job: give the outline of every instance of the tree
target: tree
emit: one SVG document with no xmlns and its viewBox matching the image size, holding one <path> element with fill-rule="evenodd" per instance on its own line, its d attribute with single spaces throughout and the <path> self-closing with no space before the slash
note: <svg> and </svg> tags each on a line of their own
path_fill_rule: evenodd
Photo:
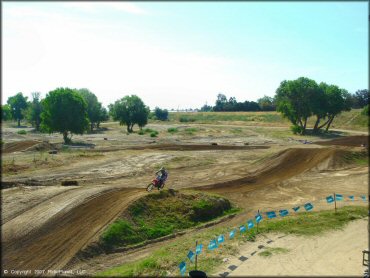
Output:
<svg viewBox="0 0 370 278">
<path fill-rule="evenodd" d="M 322 82 L 319 86 L 321 90 L 320 94 L 318 97 L 319 105 L 313 108 L 313 114 L 315 114 L 317 118 L 313 131 L 316 134 L 321 128 L 326 127 L 326 131 L 328 131 L 336 115 L 340 114 L 342 111 L 346 111 L 350 110 L 351 102 L 351 96 L 346 90 L 342 89 L 335 85 L 329 85 Z M 320 120 L 326 120 L 320 127 L 319 125 Z"/>
<path fill-rule="evenodd" d="M 141 128 L 147 124 L 148 117 L 149 113 L 149 109 L 138 96 L 134 95 L 126 96 L 112 104 L 109 105 L 110 114 L 111 114 L 114 120 L 118 120 L 121 125 L 126 125 L 129 133 L 133 132 L 133 127 L 136 123 Z"/>
<path fill-rule="evenodd" d="M 213 110 L 216 111 L 224 111 L 224 106 L 226 105 L 227 101 L 227 99 L 225 95 L 220 93 L 220 94 L 217 95 L 217 98 L 215 106 Z"/>
<path fill-rule="evenodd" d="M 28 120 L 32 125 L 38 132 L 40 129 L 41 120 L 42 106 L 40 100 L 40 94 L 39 92 L 36 92 L 32 93 L 32 95 L 33 100 L 29 104 L 27 112 L 27 118 Z"/>
<path fill-rule="evenodd" d="M 55 132 L 59 132 L 63 134 L 64 143 L 70 143 L 72 138 L 67 135 L 78 134 L 83 134 L 87 129 L 89 124 L 87 112 L 87 104 L 81 95 L 75 90 L 67 88 L 58 88 L 53 91 L 49 92 L 44 100 L 41 102 L 43 111 L 42 110 L 41 117 L 42 121 L 41 126 L 42 129 L 47 131 L 50 133 Z"/>
<path fill-rule="evenodd" d="M 275 111 L 276 109 L 276 108 L 273 97 L 265 96 L 257 100 L 259 107 L 261 111 Z"/>
<path fill-rule="evenodd" d="M 12 119 L 11 108 L 8 104 L 4 104 L 6 105 L 2 105 L 1 108 L 2 121 L 7 121 Z"/>
<path fill-rule="evenodd" d="M 168 119 L 168 110 L 165 109 L 163 110 L 158 107 L 156 107 L 154 111 L 154 113 L 157 119 L 163 121 L 167 121 Z"/>
<path fill-rule="evenodd" d="M 319 101 L 317 97 L 320 93 L 320 89 L 315 81 L 304 77 L 301 77 L 296 80 L 289 81 L 283 80 L 276 91 L 275 101 L 276 100 L 277 111 L 281 112 L 283 116 L 287 118 L 291 121 L 293 125 L 299 127 L 299 133 L 304 134 L 306 130 L 307 123 L 307 119 L 313 114 L 313 107 L 318 107 Z"/>
<path fill-rule="evenodd" d="M 200 110 L 202 112 L 208 112 L 212 111 L 212 106 L 208 105 L 207 104 L 207 103 L 203 105 Z"/>
<path fill-rule="evenodd" d="M 352 96 L 352 102 L 351 107 L 354 108 L 362 108 L 369 104 L 369 99 L 370 93 L 369 95 L 369 90 L 365 89 L 361 89 L 363 90 L 357 90 Z"/>
<path fill-rule="evenodd" d="M 20 91 L 19 93 L 12 97 L 9 97 L 7 103 L 10 105 L 12 117 L 13 119 L 18 121 L 18 127 L 20 127 L 20 122 L 24 117 L 25 111 L 27 107 L 27 97 L 24 97 L 22 93 Z"/>
<path fill-rule="evenodd" d="M 101 111 L 101 104 L 98 100 L 95 94 L 92 93 L 92 92 L 85 88 L 77 90 L 79 91 L 77 92 L 83 97 L 87 104 L 87 113 L 90 123 L 90 130 L 93 131 L 94 126 L 96 126 L 98 121 L 100 121 Z"/>
<path fill-rule="evenodd" d="M 99 117 L 97 122 L 96 123 L 96 127 L 99 128 L 100 128 L 100 123 L 106 121 L 110 120 L 109 119 L 109 115 L 107 109 L 101 105 L 100 106 L 99 113 Z"/>
</svg>

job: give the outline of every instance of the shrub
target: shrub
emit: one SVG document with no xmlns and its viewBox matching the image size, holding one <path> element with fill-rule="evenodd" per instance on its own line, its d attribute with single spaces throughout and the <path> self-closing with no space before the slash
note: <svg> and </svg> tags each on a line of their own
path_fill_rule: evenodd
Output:
<svg viewBox="0 0 370 278">
<path fill-rule="evenodd" d="M 177 130 L 179 129 L 175 128 L 171 127 L 173 128 L 169 128 L 168 127 L 167 132 L 171 133 L 175 133 L 179 131 Z"/>
<path fill-rule="evenodd" d="M 301 127 L 297 125 L 292 125 L 294 126 L 290 126 L 292 127 L 290 128 L 293 133 L 296 134 L 300 134 L 302 133 L 302 129 Z"/>
<path fill-rule="evenodd" d="M 150 133 L 150 137 L 157 137 L 158 133 L 157 131 L 154 131 Z"/>
<path fill-rule="evenodd" d="M 361 115 L 369 116 L 369 105 L 366 105 L 361 112 Z"/>
<path fill-rule="evenodd" d="M 21 130 L 16 133 L 23 135 L 27 134 L 27 131 L 25 130 Z"/>
<path fill-rule="evenodd" d="M 155 117 L 159 120 L 163 121 L 167 121 L 168 119 L 168 110 L 165 109 L 163 110 L 157 107 L 156 106 L 154 113 L 155 113 Z"/>
</svg>

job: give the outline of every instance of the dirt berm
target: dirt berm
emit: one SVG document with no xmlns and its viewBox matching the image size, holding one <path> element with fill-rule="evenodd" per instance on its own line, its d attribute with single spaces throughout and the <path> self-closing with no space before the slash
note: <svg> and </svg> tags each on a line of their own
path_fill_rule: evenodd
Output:
<svg viewBox="0 0 370 278">
<path fill-rule="evenodd" d="M 340 168 L 344 166 L 348 163 L 348 158 L 351 154 L 351 152 L 346 150 L 333 148 L 293 148 L 291 149 L 283 150 L 275 155 L 266 159 L 262 166 L 247 176 L 242 178 L 229 181 L 212 184 L 193 188 L 200 190 L 215 191 L 221 193 L 223 192 L 251 190 L 247 185 L 264 184 L 269 184 L 282 181 L 310 170 L 323 170 Z M 364 151 L 363 156 L 368 156 Z"/>
</svg>

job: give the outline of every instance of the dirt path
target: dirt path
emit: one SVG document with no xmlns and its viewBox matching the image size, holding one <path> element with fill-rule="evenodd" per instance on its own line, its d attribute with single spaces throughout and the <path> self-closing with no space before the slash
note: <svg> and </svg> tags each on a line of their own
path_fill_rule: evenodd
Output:
<svg viewBox="0 0 370 278">
<path fill-rule="evenodd" d="M 216 271 L 213 275 L 218 276 L 227 272 L 229 277 L 236 276 L 262 276 L 276 275 L 285 276 L 312 276 L 316 275 L 347 276 L 359 276 L 363 275 L 365 269 L 362 265 L 362 250 L 367 249 L 369 244 L 368 237 L 368 222 L 366 218 L 349 223 L 343 230 L 330 231 L 320 236 L 308 237 L 288 235 L 281 238 L 279 237 L 283 235 L 269 234 L 265 237 L 260 237 L 257 242 L 244 244 L 238 255 L 232 258 L 225 264 Z M 258 254 L 267 248 L 285 248 L 287 252 L 283 254 L 274 254 L 268 257 L 259 256 Z M 239 259 L 241 255 L 249 259 L 242 262 Z M 228 268 L 232 265 L 237 266 L 235 270 L 230 270 L 234 267 Z M 258 252 L 251 255 L 254 251 Z"/>
<path fill-rule="evenodd" d="M 98 235 L 100 231 L 128 206 L 130 202 L 142 195 L 146 192 L 143 190 L 121 189 L 107 192 L 94 197 L 77 206 L 74 207 L 66 212 L 62 210 L 53 217 L 38 229 L 32 232 L 27 233 L 23 232 L 16 240 L 10 231 L 6 229 L 7 225 L 4 226 L 2 245 L 4 254 L 7 254 L 3 258 L 3 269 L 61 269 L 77 252 Z M 12 226 L 8 221 L 9 226 L 14 227 L 14 223 Z"/>
</svg>

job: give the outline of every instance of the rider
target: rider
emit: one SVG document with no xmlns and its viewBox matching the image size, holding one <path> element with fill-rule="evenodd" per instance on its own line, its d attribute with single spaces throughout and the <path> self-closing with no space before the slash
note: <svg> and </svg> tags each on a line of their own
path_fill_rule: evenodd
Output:
<svg viewBox="0 0 370 278">
<path fill-rule="evenodd" d="M 159 181 L 160 181 L 160 188 L 163 188 L 164 186 L 164 184 L 168 177 L 168 173 L 166 169 L 163 167 L 161 167 L 156 173 L 157 176 Z M 157 174 L 160 173 L 160 175 Z"/>
</svg>

